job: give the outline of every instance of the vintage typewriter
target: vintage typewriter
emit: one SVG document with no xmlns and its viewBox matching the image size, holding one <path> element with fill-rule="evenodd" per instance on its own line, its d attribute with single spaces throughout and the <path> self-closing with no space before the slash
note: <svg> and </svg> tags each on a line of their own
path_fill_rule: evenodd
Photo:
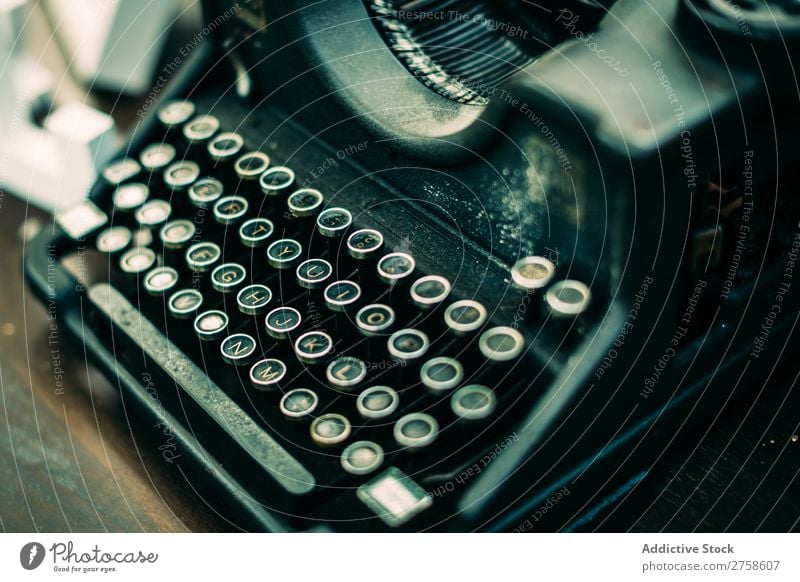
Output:
<svg viewBox="0 0 800 582">
<path fill-rule="evenodd" d="M 797 321 L 797 77 L 789 56 L 797 47 L 799 19 L 796 2 L 743 0 L 588 1 L 448 0 L 207 0 L 204 29 L 167 72 L 173 78 L 83 203 L 63 211 L 28 247 L 25 273 L 58 322 L 120 390 L 121 399 L 175 443 L 163 460 L 236 528 L 278 531 L 377 531 L 577 529 L 635 484 L 665 449 L 765 384 L 777 357 L 790 354 L 789 332 Z"/>
</svg>

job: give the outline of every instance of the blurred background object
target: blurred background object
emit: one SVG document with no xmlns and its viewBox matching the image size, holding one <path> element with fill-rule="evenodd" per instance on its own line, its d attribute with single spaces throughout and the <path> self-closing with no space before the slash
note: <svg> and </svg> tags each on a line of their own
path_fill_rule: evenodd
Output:
<svg viewBox="0 0 800 582">
<path fill-rule="evenodd" d="M 4 65 L 0 71 L 0 132 L 4 138 L 0 142 L 0 174 L 3 178 L 3 187 L 39 206 L 50 208 L 71 204 L 83 197 L 94 178 L 97 167 L 108 160 L 118 144 L 113 118 L 77 101 L 57 109 L 53 108 L 56 79 L 35 56 L 25 51 L 24 41 L 31 15 L 31 6 L 25 0 L 4 0 L 0 5 L 0 56 Z"/>
<path fill-rule="evenodd" d="M 48 211 L 68 207 L 84 198 L 98 171 L 110 158 L 122 142 L 122 134 L 140 120 L 136 113 L 143 95 L 153 94 L 157 78 L 159 87 L 169 81 L 165 65 L 176 62 L 188 40 L 200 27 L 199 4 L 198 0 L 150 0 L 143 2 L 124 0 L 0 0 L 0 135 L 0 191 L 7 192 Z M 168 70 L 173 74 L 178 64 Z"/>
<path fill-rule="evenodd" d="M 52 23 L 54 34 L 68 58 L 70 69 L 76 77 L 91 87 L 127 94 L 141 94 L 149 89 L 166 39 L 180 7 L 179 0 L 43 0 L 44 7 Z"/>
</svg>

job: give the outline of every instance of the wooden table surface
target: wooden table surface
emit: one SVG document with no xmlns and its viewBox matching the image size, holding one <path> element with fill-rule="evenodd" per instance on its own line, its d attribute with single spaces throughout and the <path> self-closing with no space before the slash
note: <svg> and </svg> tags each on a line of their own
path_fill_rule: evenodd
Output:
<svg viewBox="0 0 800 582">
<path fill-rule="evenodd" d="M 47 215 L 4 193 L 0 199 L 0 359 L 0 531 L 225 531 L 231 527 L 200 501 L 165 462 L 143 429 L 126 417 L 114 388 L 87 365 L 83 353 L 70 351 L 60 339 L 54 354 L 46 308 L 31 296 L 22 277 L 21 265 L 25 243 L 19 232 L 27 219 L 46 223 Z M 797 530 L 800 517 L 800 396 L 797 384 L 798 365 L 790 360 L 782 365 L 763 394 L 752 404 L 733 406 L 709 432 L 675 448 L 630 495 L 610 506 L 585 528 L 607 531 L 778 531 Z M 137 101 L 100 100 L 95 102 L 110 111 L 123 127 L 130 122 Z M 63 66 L 63 60 L 49 52 L 45 61 L 56 67 Z M 41 36 L 46 34 L 46 20 L 36 17 Z M 54 356 L 60 356 L 61 370 L 53 370 Z M 56 384 L 56 371 L 63 377 L 63 386 Z M 81 90 L 72 85 L 72 97 Z"/>
</svg>

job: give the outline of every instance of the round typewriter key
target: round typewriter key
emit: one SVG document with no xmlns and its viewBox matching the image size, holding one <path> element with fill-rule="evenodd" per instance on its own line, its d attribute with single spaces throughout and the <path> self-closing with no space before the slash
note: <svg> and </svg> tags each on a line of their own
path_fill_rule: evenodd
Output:
<svg viewBox="0 0 800 582">
<path fill-rule="evenodd" d="M 221 292 L 226 293 L 232 291 L 246 280 L 246 270 L 242 265 L 235 263 L 226 263 L 216 267 L 211 274 L 211 282 L 214 289 Z"/>
<path fill-rule="evenodd" d="M 289 210 L 292 215 L 299 218 L 304 217 L 311 216 L 317 213 L 325 200 L 320 190 L 307 188 L 298 190 L 290 195 L 287 201 L 287 205 Z"/>
<path fill-rule="evenodd" d="M 146 202 L 150 193 L 149 189 L 145 184 L 139 183 L 130 183 L 121 186 L 116 189 L 112 197 L 114 208 L 119 211 L 126 212 L 132 211 L 138 208 Z"/>
<path fill-rule="evenodd" d="M 130 230 L 123 226 L 116 226 L 104 230 L 98 234 L 96 241 L 96 249 L 102 253 L 115 254 L 120 252 L 129 246 L 132 240 L 133 236 Z"/>
<path fill-rule="evenodd" d="M 407 361 L 421 358 L 428 351 L 430 344 L 428 336 L 422 331 L 414 329 L 404 329 L 396 332 L 391 335 L 388 340 L 388 350 L 391 355 L 397 359 L 403 361 Z"/>
<path fill-rule="evenodd" d="M 316 289 L 320 288 L 329 280 L 333 273 L 333 267 L 329 262 L 323 259 L 314 258 L 302 262 L 297 268 L 296 275 L 298 283 L 301 287 L 308 289 Z"/>
<path fill-rule="evenodd" d="M 460 384 L 464 377 L 464 371 L 463 367 L 457 360 L 447 357 L 436 357 L 424 363 L 420 370 L 420 378 L 423 385 L 435 392 L 441 392 L 451 390 Z"/>
<path fill-rule="evenodd" d="M 573 280 L 562 280 L 552 285 L 547 291 L 545 295 L 545 302 L 550 312 L 554 317 L 561 318 L 570 318 L 575 317 L 585 312 L 588 308 L 591 301 L 591 291 L 588 286 L 579 281 Z"/>
<path fill-rule="evenodd" d="M 256 362 L 251 368 L 249 373 L 251 384 L 257 389 L 263 391 L 269 391 L 276 390 L 279 386 L 279 382 L 281 382 L 286 375 L 287 371 L 286 365 L 280 360 L 272 358 L 267 358 Z"/>
<path fill-rule="evenodd" d="M 256 350 L 257 344 L 253 337 L 244 333 L 236 333 L 225 338 L 221 343 L 220 348 L 223 360 L 232 365 L 243 365 L 249 362 Z"/>
<path fill-rule="evenodd" d="M 387 386 L 373 386 L 361 392 L 357 399 L 356 406 L 359 413 L 362 417 L 369 419 L 378 419 L 385 418 L 392 415 L 399 408 L 399 396 L 395 390 Z"/>
<path fill-rule="evenodd" d="M 416 264 L 412 256 L 403 252 L 395 252 L 384 256 L 379 260 L 377 268 L 380 279 L 386 283 L 392 285 L 400 281 L 408 278 L 414 272 Z"/>
<path fill-rule="evenodd" d="M 548 285 L 555 275 L 555 266 L 549 259 L 539 256 L 528 256 L 517 261 L 511 269 L 512 280 L 517 287 L 527 290 L 533 290 L 542 288 Z"/>
<path fill-rule="evenodd" d="M 307 388 L 296 388 L 284 394 L 280 401 L 279 407 L 282 414 L 288 418 L 293 419 L 300 419 L 305 418 L 313 414 L 319 403 L 319 399 L 316 393 Z"/>
<path fill-rule="evenodd" d="M 166 201 L 158 199 L 154 199 L 147 202 L 136 210 L 135 216 L 138 223 L 143 227 L 148 228 L 152 228 L 160 225 L 167 221 L 172 211 L 171 205 Z"/>
<path fill-rule="evenodd" d="M 465 386 L 459 389 L 452 395 L 450 403 L 452 411 L 458 419 L 469 420 L 479 420 L 487 418 L 494 412 L 497 403 L 495 393 L 484 385 L 473 384 Z"/>
<path fill-rule="evenodd" d="M 310 428 L 311 437 L 317 444 L 327 446 L 339 444 L 343 442 L 350 436 L 351 430 L 351 426 L 349 420 L 341 414 L 329 413 L 320 416 L 313 421 Z"/>
<path fill-rule="evenodd" d="M 302 319 L 300 313 L 296 309 L 288 307 L 280 307 L 269 312 L 265 318 L 265 323 L 268 334 L 277 339 L 285 339 L 300 326 Z"/>
<path fill-rule="evenodd" d="M 332 283 L 326 287 L 324 293 L 325 302 L 328 308 L 336 312 L 345 312 L 353 308 L 359 300 L 361 296 L 361 290 L 358 284 L 347 280 L 342 280 Z"/>
<path fill-rule="evenodd" d="M 353 357 L 348 356 L 335 359 L 329 363 L 326 372 L 326 377 L 328 381 L 332 386 L 340 388 L 350 388 L 359 384 L 365 379 L 367 372 L 366 364 L 361 359 Z"/>
<path fill-rule="evenodd" d="M 389 306 L 382 304 L 371 304 L 362 308 L 357 312 L 355 320 L 358 327 L 362 334 L 369 336 L 374 336 L 384 334 L 394 325 L 396 318 L 394 310 Z"/>
<path fill-rule="evenodd" d="M 238 196 L 227 196 L 220 199 L 214 204 L 213 211 L 215 219 L 221 224 L 227 225 L 237 223 L 247 212 L 249 204 L 245 198 Z"/>
<path fill-rule="evenodd" d="M 193 271 L 204 272 L 210 270 L 213 265 L 221 258 L 221 249 L 217 244 L 210 242 L 201 242 L 190 246 L 186 253 L 186 260 L 187 264 Z"/>
<path fill-rule="evenodd" d="M 438 423 L 434 417 L 424 413 L 411 413 L 400 418 L 394 425 L 393 434 L 396 442 L 401 446 L 412 448 L 421 448 L 429 445 L 435 440 L 438 435 L 439 429 Z"/>
<path fill-rule="evenodd" d="M 202 313 L 197 316 L 194 322 L 194 328 L 197 335 L 201 340 L 208 341 L 222 337 L 226 332 L 229 321 L 228 317 L 224 312 L 217 310 L 210 310 Z"/>
<path fill-rule="evenodd" d="M 140 165 L 136 160 L 129 158 L 124 158 L 110 163 L 105 166 L 102 172 L 103 179 L 109 184 L 113 186 L 117 186 L 129 180 L 138 174 L 142 169 Z"/>
<path fill-rule="evenodd" d="M 239 230 L 239 235 L 242 242 L 246 246 L 254 248 L 264 245 L 274 232 L 274 225 L 270 220 L 263 218 L 256 218 L 245 221 L 241 226 Z"/>
<path fill-rule="evenodd" d="M 168 302 L 168 307 L 171 314 L 176 317 L 181 318 L 187 318 L 194 315 L 203 303 L 203 296 L 199 291 L 192 289 L 183 289 L 172 294 Z"/>
<path fill-rule="evenodd" d="M 428 309 L 442 303 L 448 296 L 451 290 L 450 282 L 442 276 L 434 275 L 430 275 L 419 278 L 413 283 L 410 291 L 413 302 L 419 307 L 424 309 Z"/>
<path fill-rule="evenodd" d="M 236 161 L 234 166 L 237 176 L 242 180 L 255 180 L 269 167 L 270 161 L 269 156 L 261 152 L 248 152 L 239 157 Z"/>
<path fill-rule="evenodd" d="M 294 345 L 295 353 L 300 361 L 311 364 L 319 362 L 328 356 L 333 350 L 333 340 L 326 332 L 312 331 L 299 336 Z"/>
<path fill-rule="evenodd" d="M 164 170 L 163 179 L 166 186 L 171 189 L 176 190 L 182 190 L 188 187 L 196 181 L 200 174 L 200 168 L 197 163 L 189 160 L 183 160 L 172 164 Z"/>
<path fill-rule="evenodd" d="M 509 327 L 495 327 L 486 331 L 480 336 L 479 343 L 479 351 L 488 359 L 497 362 L 503 362 L 515 359 L 523 352 L 525 345 L 524 339 L 520 332 L 513 328 Z"/>
<path fill-rule="evenodd" d="M 365 475 L 373 472 L 383 464 L 384 454 L 382 447 L 377 443 L 370 441 L 357 441 L 347 446 L 342 453 L 341 458 L 341 464 L 344 470 L 349 473 L 355 475 Z"/>
<path fill-rule="evenodd" d="M 120 258 L 120 267 L 123 272 L 132 275 L 137 275 L 150 269 L 156 262 L 156 254 L 152 249 L 145 247 L 134 247 L 122 254 Z"/>
<path fill-rule="evenodd" d="M 302 247 L 300 243 L 293 239 L 280 239 L 270 244 L 267 250 L 267 256 L 269 264 L 278 269 L 285 269 L 294 266 L 300 258 L 302 253 Z"/>
<path fill-rule="evenodd" d="M 188 192 L 189 197 L 193 205 L 199 208 L 206 208 L 216 201 L 222 196 L 224 189 L 222 182 L 214 178 L 204 178 L 197 181 L 189 187 Z"/>
<path fill-rule="evenodd" d="M 352 223 L 352 216 L 350 212 L 343 208 L 333 207 L 335 208 L 329 208 L 321 212 L 317 218 L 316 225 L 321 235 L 331 238 L 339 237 L 349 228 Z"/>
<path fill-rule="evenodd" d="M 159 236 L 163 244 L 166 248 L 179 249 L 185 246 L 194 236 L 196 232 L 196 227 L 192 221 L 184 219 L 177 219 L 169 222 L 162 227 L 160 231 Z"/>
<path fill-rule="evenodd" d="M 272 298 L 272 293 L 270 289 L 264 285 L 258 284 L 246 286 L 237 293 L 237 304 L 240 312 L 249 315 L 259 315 L 265 312 Z"/>
<path fill-rule="evenodd" d="M 215 116 L 209 115 L 201 115 L 186 123 L 183 128 L 183 134 L 189 143 L 198 143 L 207 141 L 216 134 L 220 126 L 220 122 Z"/>
<path fill-rule="evenodd" d="M 142 167 L 146 170 L 150 172 L 161 170 L 174 161 L 176 154 L 175 148 L 170 143 L 158 143 L 147 146 L 143 149 L 139 157 Z"/>
<path fill-rule="evenodd" d="M 170 267 L 155 267 L 144 276 L 144 287 L 151 295 L 162 295 L 174 288 L 178 281 L 178 274 L 176 270 Z"/>
<path fill-rule="evenodd" d="M 183 100 L 172 100 L 161 106 L 158 111 L 157 116 L 162 125 L 168 128 L 172 128 L 186 123 L 195 113 L 195 106 L 191 101 Z"/>
<path fill-rule="evenodd" d="M 371 229 L 362 229 L 352 233 L 349 237 L 347 242 L 348 252 L 354 258 L 361 260 L 367 259 L 375 256 L 382 250 L 384 242 L 383 236 L 379 231 Z"/>
<path fill-rule="evenodd" d="M 244 139 L 238 133 L 230 132 L 225 132 L 217 135 L 209 141 L 207 148 L 211 158 L 217 161 L 224 161 L 229 160 L 238 155 L 241 151 L 244 145 Z"/>
<path fill-rule="evenodd" d="M 275 166 L 265 171 L 259 178 L 259 184 L 263 193 L 268 196 L 274 196 L 279 195 L 284 192 L 294 184 L 295 178 L 295 174 L 290 168 L 282 166 Z"/>
<path fill-rule="evenodd" d="M 445 322 L 449 329 L 458 334 L 463 334 L 475 331 L 481 328 L 487 320 L 488 316 L 486 308 L 479 302 L 472 300 L 459 300 L 449 305 L 445 311 L 444 316 Z"/>
</svg>

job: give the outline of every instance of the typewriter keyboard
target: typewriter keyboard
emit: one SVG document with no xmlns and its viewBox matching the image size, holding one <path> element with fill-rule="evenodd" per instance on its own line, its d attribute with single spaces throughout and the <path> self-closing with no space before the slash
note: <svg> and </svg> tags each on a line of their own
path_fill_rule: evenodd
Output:
<svg viewBox="0 0 800 582">
<path fill-rule="evenodd" d="M 210 389 L 196 387 L 198 370 L 230 408 L 212 415 L 220 426 L 253 450 L 252 434 L 262 432 L 270 438 L 264 447 L 276 447 L 304 471 L 276 470 L 286 489 L 295 493 L 334 492 L 340 486 L 358 490 L 358 498 L 391 525 L 400 524 L 428 506 L 438 477 L 455 474 L 506 436 L 508 429 L 491 432 L 531 383 L 517 363 L 529 347 L 517 327 L 494 323 L 492 310 L 471 296 L 455 294 L 453 281 L 436 272 L 422 272 L 411 250 L 399 248 L 389 233 L 361 225 L 357 210 L 328 199 L 326 192 L 300 186 L 294 171 L 259 151 L 249 150 L 243 136 L 224 129 L 213 115 L 199 114 L 189 101 L 172 101 L 161 108 L 158 116 L 167 137 L 107 166 L 102 177 L 108 190 L 107 221 L 93 234 L 95 249 L 109 259 L 111 288 L 128 309 L 141 313 L 148 334 L 164 340 L 150 345 L 150 357 L 167 367 L 166 350 L 186 359 L 172 374 L 203 407 Z M 520 259 L 509 275 L 510 283 L 545 304 L 553 318 L 571 322 L 586 310 L 590 300 L 589 287 L 575 280 L 559 280 L 556 266 L 543 256 Z M 398 495 L 409 499 L 400 509 L 390 507 Z M 274 456 L 260 459 L 267 465 L 276 461 Z"/>
</svg>

